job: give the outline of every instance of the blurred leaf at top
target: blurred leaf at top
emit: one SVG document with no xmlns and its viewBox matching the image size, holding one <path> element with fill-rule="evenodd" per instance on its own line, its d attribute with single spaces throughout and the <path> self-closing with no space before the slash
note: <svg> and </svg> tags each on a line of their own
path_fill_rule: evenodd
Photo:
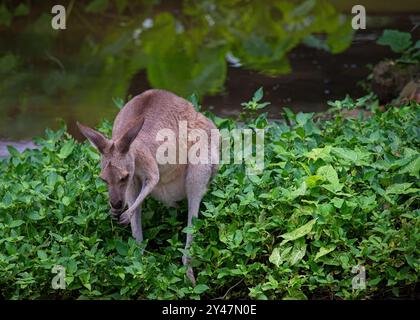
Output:
<svg viewBox="0 0 420 320">
<path fill-rule="evenodd" d="M 4 94 L 0 98 L 0 107 L 18 105 L 22 109 L 35 106 L 64 105 L 70 107 L 99 105 L 108 106 L 112 103 L 110 97 L 126 97 L 133 78 L 137 74 L 144 72 L 150 87 L 167 89 L 185 97 L 195 92 L 199 97 L 220 92 L 223 88 L 227 74 L 228 61 L 225 56 L 234 57 L 243 67 L 269 75 L 277 75 L 292 72 L 287 55 L 295 46 L 302 44 L 336 53 L 343 51 L 350 45 L 353 33 L 348 18 L 341 15 L 328 0 L 287 1 L 281 0 L 264 1 L 226 0 L 182 1 L 177 4 L 156 0 L 133 1 L 121 0 L 102 0 L 68 1 L 67 30 L 52 30 L 51 25 L 51 9 L 56 1 L 27 1 L 23 4 L 6 1 L 0 5 L 0 73 L 0 89 Z"/>
</svg>

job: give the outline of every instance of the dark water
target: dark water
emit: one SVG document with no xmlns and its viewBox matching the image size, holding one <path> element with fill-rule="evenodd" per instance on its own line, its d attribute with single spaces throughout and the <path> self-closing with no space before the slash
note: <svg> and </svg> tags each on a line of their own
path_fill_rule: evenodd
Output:
<svg viewBox="0 0 420 320">
<path fill-rule="evenodd" d="M 217 90 L 203 90 L 201 103 L 204 108 L 224 117 L 235 117 L 241 110 L 240 104 L 250 98 L 259 87 L 264 87 L 265 100 L 272 102 L 267 109 L 271 118 L 279 118 L 282 108 L 286 106 L 295 111 L 321 111 L 327 108 L 327 100 L 342 99 L 347 93 L 356 98 L 364 93 L 358 82 L 366 78 L 370 72 L 368 66 L 393 55 L 390 50 L 375 43 L 378 36 L 387 28 L 411 32 L 414 39 L 420 39 L 420 27 L 416 27 L 420 22 L 420 8 L 414 11 L 416 1 L 407 1 L 406 6 L 410 13 L 404 12 L 404 6 L 394 8 L 388 3 L 369 1 L 375 3 L 374 11 L 368 5 L 368 30 L 358 31 L 353 37 L 350 47 L 337 54 L 299 44 L 287 52 L 287 58 L 290 64 L 290 72 L 281 74 L 270 75 L 260 66 L 254 67 L 246 65 L 236 66 L 231 62 L 227 63 L 226 77 Z M 95 96 L 95 87 L 86 92 L 81 89 L 74 89 L 75 94 L 70 90 L 61 94 L 60 88 L 48 95 L 49 86 L 54 87 L 54 77 L 52 82 L 43 88 L 44 92 L 38 96 L 29 91 L 20 90 L 29 97 L 14 101 L 6 99 L 1 100 L 0 109 L 0 141 L 0 157 L 6 153 L 4 146 L 12 141 L 21 141 L 21 147 L 25 147 L 25 141 L 36 135 L 41 135 L 46 128 L 56 128 L 60 125 L 58 119 L 62 119 L 67 123 L 69 130 L 77 139 L 81 137 L 75 127 L 75 121 L 79 120 L 94 127 L 102 118 L 112 119 L 118 111 L 111 101 L 116 93 L 110 90 L 107 96 L 105 81 L 102 88 L 106 93 L 102 97 Z M 150 69 L 139 68 L 138 72 L 133 72 L 120 87 L 118 92 L 124 96 L 135 95 L 151 87 L 157 87 L 150 83 Z M 59 60 L 52 55 L 50 63 L 57 64 L 56 68 L 65 68 L 71 70 L 72 66 L 59 61 L 71 61 L 71 48 L 75 40 L 70 37 L 63 37 L 58 48 L 65 47 Z M 174 16 L 178 15 L 180 2 L 176 2 L 171 5 L 166 4 L 160 11 L 170 10 Z M 339 10 L 346 13 L 350 12 L 349 1 L 343 1 Z M 95 82 L 95 74 L 86 74 L 73 81 L 91 77 Z M 174 58 L 168 63 L 179 64 L 182 69 L 182 63 Z M 185 90 L 174 86 L 174 92 Z M 3 91 L 2 96 L 7 98 L 8 92 Z M 69 81 L 70 85 L 78 86 Z M 114 77 L 112 72 L 108 77 Z M 7 48 L 7 43 L 2 46 Z"/>
</svg>

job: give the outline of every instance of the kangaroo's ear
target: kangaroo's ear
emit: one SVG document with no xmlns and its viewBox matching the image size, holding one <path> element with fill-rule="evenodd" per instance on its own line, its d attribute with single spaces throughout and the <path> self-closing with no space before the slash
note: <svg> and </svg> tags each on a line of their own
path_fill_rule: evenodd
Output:
<svg viewBox="0 0 420 320">
<path fill-rule="evenodd" d="M 88 127 L 83 125 L 78 122 L 76 124 L 83 135 L 97 148 L 99 152 L 103 154 L 107 148 L 110 144 L 110 141 L 101 133 Z"/>
<path fill-rule="evenodd" d="M 126 132 L 121 138 L 117 140 L 116 145 L 117 150 L 123 154 L 128 152 L 130 147 L 130 146 L 135 139 L 142 128 L 144 123 L 144 118 L 143 118 L 129 129 Z"/>
</svg>

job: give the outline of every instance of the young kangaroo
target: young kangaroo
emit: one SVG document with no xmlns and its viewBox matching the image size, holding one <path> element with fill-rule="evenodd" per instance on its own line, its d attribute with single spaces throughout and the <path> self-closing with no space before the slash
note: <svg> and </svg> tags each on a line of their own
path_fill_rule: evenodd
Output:
<svg viewBox="0 0 420 320">
<path fill-rule="evenodd" d="M 188 161 L 184 164 L 160 164 L 156 158 L 157 151 L 162 142 L 156 141 L 157 133 L 162 129 L 171 129 L 175 134 L 176 139 L 177 161 L 179 152 L 179 121 L 186 121 L 188 133 L 194 129 L 200 129 L 206 132 L 209 140 L 211 136 L 210 131 L 216 129 L 212 121 L 196 111 L 190 102 L 169 92 L 162 90 L 148 90 L 129 101 L 118 114 L 114 123 L 111 139 L 107 139 L 104 135 L 77 122 L 81 133 L 101 152 L 101 172 L 100 176 L 108 185 L 110 207 L 112 216 L 119 219 L 120 223 L 126 225 L 130 223 L 133 236 L 139 244 L 143 239 L 141 220 L 141 205 L 145 198 L 149 195 L 169 206 L 176 206 L 176 202 L 188 198 L 188 226 L 192 226 L 192 218 L 198 216 L 199 208 L 202 198 L 206 191 L 211 178 L 216 174 L 218 167 L 213 160 L 218 158 L 218 143 L 211 149 L 211 144 L 208 140 L 208 163 L 193 164 Z M 190 257 L 184 254 L 183 263 L 188 266 L 187 275 L 194 284 L 195 280 L 190 261 Z M 187 234 L 185 249 L 188 250 L 192 241 L 192 234 Z M 191 142 L 187 142 L 187 148 L 191 148 Z"/>
</svg>

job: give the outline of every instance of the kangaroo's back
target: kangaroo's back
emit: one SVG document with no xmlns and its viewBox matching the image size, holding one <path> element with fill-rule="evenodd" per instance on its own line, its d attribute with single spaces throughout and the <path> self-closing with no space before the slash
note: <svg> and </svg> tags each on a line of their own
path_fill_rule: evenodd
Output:
<svg viewBox="0 0 420 320">
<path fill-rule="evenodd" d="M 156 134 L 161 128 L 166 128 L 177 131 L 178 123 L 181 120 L 192 122 L 196 119 L 198 114 L 194 109 L 191 103 L 184 99 L 174 94 L 164 90 L 152 89 L 146 91 L 130 100 L 121 110 L 118 114 L 115 120 L 112 135 L 114 141 L 121 136 L 131 127 L 144 119 L 144 123 L 141 132 L 149 135 Z"/>
</svg>

